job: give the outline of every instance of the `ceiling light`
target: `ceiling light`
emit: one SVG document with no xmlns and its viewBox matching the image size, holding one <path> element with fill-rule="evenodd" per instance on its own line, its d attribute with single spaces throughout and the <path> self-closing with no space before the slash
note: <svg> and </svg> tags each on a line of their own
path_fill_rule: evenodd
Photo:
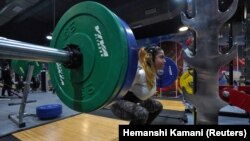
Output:
<svg viewBox="0 0 250 141">
<path fill-rule="evenodd" d="M 182 0 L 175 0 L 175 2 L 182 2 Z"/>
<path fill-rule="evenodd" d="M 181 32 L 189 30 L 188 29 L 188 27 L 186 26 L 182 26 L 184 27 L 180 27 L 179 30 Z"/>
<path fill-rule="evenodd" d="M 47 34 L 46 39 L 51 40 L 52 38 L 52 36 L 51 35 L 48 35 Z"/>
</svg>

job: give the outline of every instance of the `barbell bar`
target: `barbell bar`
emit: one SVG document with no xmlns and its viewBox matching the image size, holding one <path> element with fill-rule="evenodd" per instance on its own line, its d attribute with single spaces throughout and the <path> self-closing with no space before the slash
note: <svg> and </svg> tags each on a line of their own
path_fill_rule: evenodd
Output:
<svg viewBox="0 0 250 141">
<path fill-rule="evenodd" d="M 14 40 L 7 39 L 3 38 L 0 38 L 0 46 L 1 46 L 0 50 L 0 54 L 2 59 L 8 59 L 27 60 L 32 61 L 51 62 L 61 62 L 63 63 L 69 61 L 69 60 L 71 53 L 67 51 L 49 47 L 45 46 L 43 46 L 27 43 Z"/>
</svg>

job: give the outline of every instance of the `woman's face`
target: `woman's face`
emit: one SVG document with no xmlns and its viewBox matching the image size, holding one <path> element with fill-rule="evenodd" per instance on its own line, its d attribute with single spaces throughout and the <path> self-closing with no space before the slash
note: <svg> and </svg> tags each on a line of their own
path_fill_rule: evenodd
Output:
<svg viewBox="0 0 250 141">
<path fill-rule="evenodd" d="M 165 59 L 164 51 L 162 50 L 160 51 L 159 51 L 157 55 L 155 57 L 155 66 L 156 70 L 160 70 L 164 69 L 165 63 L 166 62 Z"/>
</svg>

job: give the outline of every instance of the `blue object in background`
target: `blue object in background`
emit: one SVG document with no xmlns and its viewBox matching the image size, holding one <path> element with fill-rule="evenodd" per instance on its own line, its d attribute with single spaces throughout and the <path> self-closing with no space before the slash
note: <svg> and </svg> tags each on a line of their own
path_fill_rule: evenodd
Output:
<svg viewBox="0 0 250 141">
<path fill-rule="evenodd" d="M 50 119 L 58 117 L 62 114 L 62 105 L 60 104 L 46 104 L 48 105 L 43 105 L 36 108 L 36 114 L 39 119 Z"/>
<path fill-rule="evenodd" d="M 170 58 L 166 57 L 165 59 L 166 61 L 164 69 L 162 73 L 158 74 L 157 85 L 158 88 L 163 88 L 167 86 L 169 86 L 174 83 L 177 78 L 178 72 L 178 68 L 175 62 Z"/>
</svg>

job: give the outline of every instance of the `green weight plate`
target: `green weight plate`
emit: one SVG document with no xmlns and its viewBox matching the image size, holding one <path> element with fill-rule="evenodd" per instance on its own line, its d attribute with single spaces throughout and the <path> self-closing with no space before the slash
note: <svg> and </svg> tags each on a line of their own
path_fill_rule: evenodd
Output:
<svg viewBox="0 0 250 141">
<path fill-rule="evenodd" d="M 11 62 L 11 66 L 15 73 L 21 76 L 26 76 L 26 74 L 28 70 L 28 66 L 29 64 L 34 66 L 33 72 L 32 76 L 36 76 L 37 75 L 41 72 L 42 68 L 42 64 L 38 62 L 34 62 L 21 60 L 12 60 Z"/>
<path fill-rule="evenodd" d="M 38 62 L 29 62 L 29 64 L 34 66 L 33 73 L 32 77 L 33 76 L 35 76 L 39 74 L 43 68 L 42 63 Z"/>
<path fill-rule="evenodd" d="M 114 98 L 117 93 L 121 88 L 125 77 L 128 65 L 128 54 L 126 34 L 122 26 L 115 18 L 112 12 L 104 6 L 98 3 L 89 1 L 87 2 L 83 2 L 76 5 L 69 9 L 62 17 L 59 21 L 53 33 L 53 38 L 50 45 L 55 48 L 62 49 L 72 44 L 79 47 L 83 55 L 83 64 L 76 69 L 67 69 L 60 63 L 53 63 L 49 64 L 49 70 L 53 86 L 55 89 L 59 97 L 66 105 L 74 110 L 82 112 L 90 112 L 98 109 L 104 106 L 110 102 L 110 99 Z"/>
<path fill-rule="evenodd" d="M 11 67 L 14 71 L 15 73 L 21 76 L 24 76 L 26 72 L 25 68 L 23 68 L 27 65 L 27 61 L 12 60 L 11 63 Z"/>
</svg>

